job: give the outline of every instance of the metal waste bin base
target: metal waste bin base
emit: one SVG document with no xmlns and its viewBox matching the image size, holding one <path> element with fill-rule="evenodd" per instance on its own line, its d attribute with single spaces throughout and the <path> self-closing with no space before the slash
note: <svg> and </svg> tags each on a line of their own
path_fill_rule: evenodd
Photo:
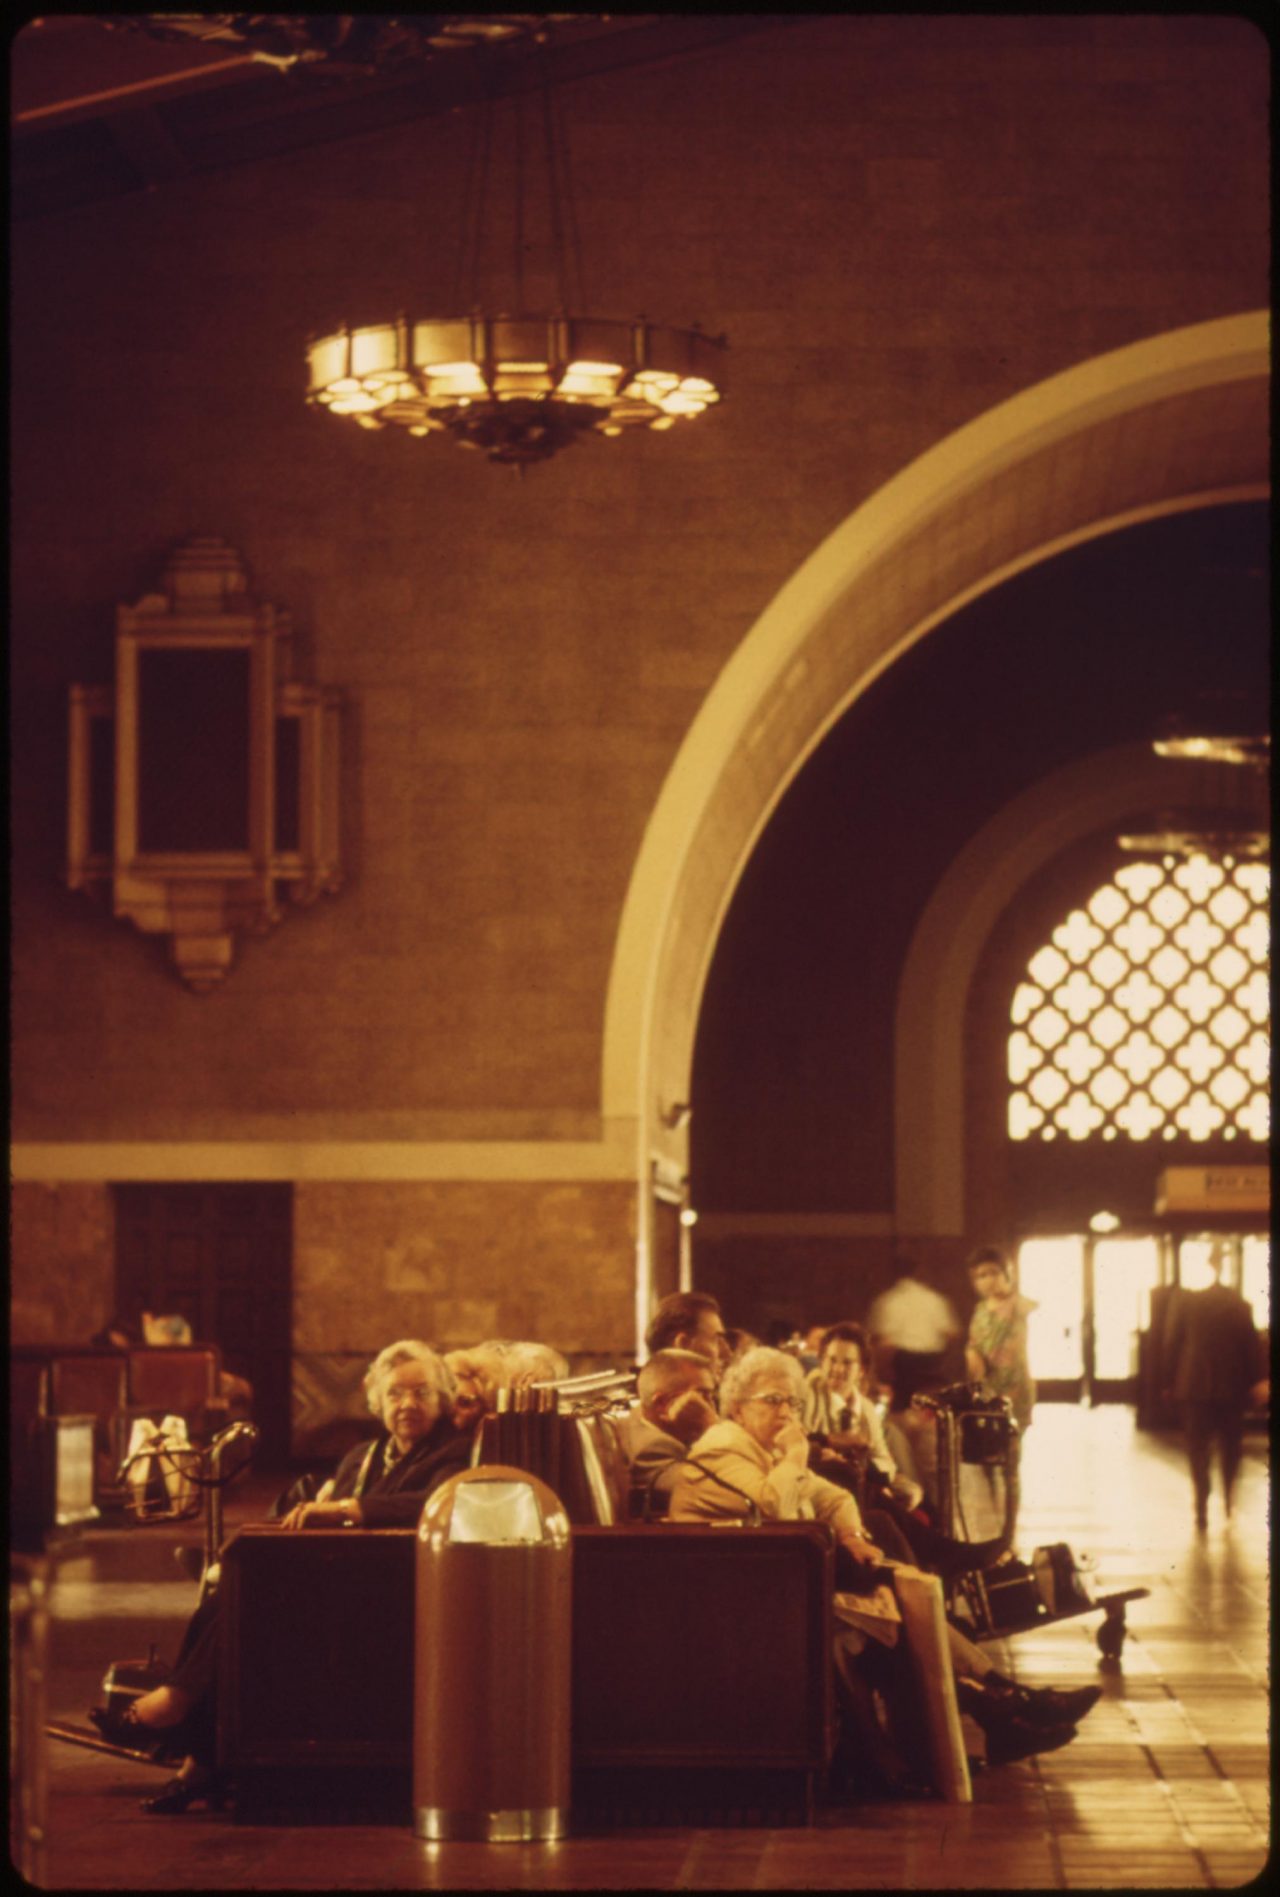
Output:
<svg viewBox="0 0 1280 1897">
<path fill-rule="evenodd" d="M 475 1841 L 491 1843 L 557 1841 L 568 1835 L 568 1813 L 561 1808 L 519 1809 L 470 1813 L 419 1807 L 415 1814 L 415 1832 L 418 1837 L 432 1842 Z"/>
</svg>

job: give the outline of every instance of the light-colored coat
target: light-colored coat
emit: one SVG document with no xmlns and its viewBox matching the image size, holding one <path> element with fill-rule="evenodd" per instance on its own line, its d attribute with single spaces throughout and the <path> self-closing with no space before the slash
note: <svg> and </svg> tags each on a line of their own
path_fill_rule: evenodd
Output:
<svg viewBox="0 0 1280 1897">
<path fill-rule="evenodd" d="M 688 1451 L 689 1456 L 756 1504 L 766 1521 L 818 1520 L 829 1524 L 837 1534 L 864 1533 L 856 1501 L 847 1491 L 786 1459 L 776 1457 L 736 1422 L 724 1419 L 705 1432 Z M 669 1520 L 694 1522 L 745 1518 L 746 1504 L 703 1470 L 687 1464 L 680 1469 L 672 1494 Z"/>
</svg>

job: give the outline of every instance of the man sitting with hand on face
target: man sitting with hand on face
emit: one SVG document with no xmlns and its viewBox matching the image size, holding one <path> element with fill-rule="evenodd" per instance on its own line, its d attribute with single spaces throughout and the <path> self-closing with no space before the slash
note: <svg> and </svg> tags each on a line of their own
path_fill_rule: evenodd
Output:
<svg viewBox="0 0 1280 1897">
<path fill-rule="evenodd" d="M 715 1405 L 715 1374 L 707 1358 L 694 1351 L 674 1348 L 658 1350 L 640 1370 L 637 1381 L 638 1404 L 621 1427 L 622 1446 L 630 1467 L 633 1487 L 666 1496 L 679 1475 L 680 1461 L 689 1446 L 718 1420 Z"/>
</svg>

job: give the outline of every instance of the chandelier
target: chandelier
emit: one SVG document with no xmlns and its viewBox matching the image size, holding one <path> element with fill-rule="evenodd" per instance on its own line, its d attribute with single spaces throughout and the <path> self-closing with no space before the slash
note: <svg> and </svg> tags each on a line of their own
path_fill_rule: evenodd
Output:
<svg viewBox="0 0 1280 1897">
<path fill-rule="evenodd" d="M 492 95 L 476 116 L 453 301 L 457 313 L 443 316 L 406 314 L 360 326 L 346 325 L 308 342 L 309 404 L 369 429 L 400 428 L 417 437 L 441 434 L 519 471 L 594 433 L 614 438 L 639 430 L 664 431 L 700 415 L 721 399 L 726 338 L 648 321 L 574 313 L 587 308 L 566 144 L 546 77 L 545 33 L 540 39 L 544 194 L 557 307 L 544 313 L 526 312 L 524 291 L 526 187 L 524 159 L 524 99 L 514 99 L 514 296 L 511 311 L 484 309 L 478 294 L 493 123 Z"/>
</svg>

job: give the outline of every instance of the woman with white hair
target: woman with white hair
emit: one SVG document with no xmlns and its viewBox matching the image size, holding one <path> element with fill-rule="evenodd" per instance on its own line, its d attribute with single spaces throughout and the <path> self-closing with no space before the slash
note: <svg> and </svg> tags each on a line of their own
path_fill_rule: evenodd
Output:
<svg viewBox="0 0 1280 1897">
<path fill-rule="evenodd" d="M 363 1385 L 369 1409 L 379 1420 L 385 1433 L 351 1450 L 315 1500 L 299 1502 L 282 1517 L 285 1529 L 342 1524 L 371 1527 L 415 1526 L 427 1494 L 469 1461 L 469 1441 L 453 1426 L 454 1382 L 445 1361 L 423 1342 L 403 1339 L 380 1352 L 366 1372 Z"/>
<path fill-rule="evenodd" d="M 914 1694 L 898 1636 L 901 1617 L 891 1592 L 892 1564 L 868 1534 L 853 1495 L 809 1470 L 809 1440 L 801 1422 L 805 1397 L 804 1371 L 791 1354 L 758 1346 L 731 1365 L 720 1384 L 721 1419 L 693 1443 L 672 1495 L 669 1517 L 675 1523 L 747 1518 L 754 1508 L 766 1521 L 824 1521 L 837 1539 L 837 1581 L 852 1592 L 847 1625 L 837 1627 L 835 1661 L 842 1705 L 860 1743 L 861 1757 L 853 1772 L 863 1782 L 878 1776 L 881 1790 L 899 1794 L 921 1788 L 919 1777 L 905 1761 L 919 1747 L 912 1712 Z M 1074 1724 L 1101 1696 L 1095 1687 L 1069 1692 L 1025 1689 L 999 1675 L 983 1651 L 948 1626 L 950 1653 L 962 1710 L 970 1713 L 985 1735 L 988 1761 L 1001 1763 L 1058 1747 L 1074 1736 Z M 890 1706 L 900 1746 L 878 1728 L 867 1685 L 878 1688 Z"/>
<path fill-rule="evenodd" d="M 317 1499 L 300 1501 L 287 1511 L 279 1525 L 286 1530 L 343 1525 L 370 1528 L 415 1526 L 428 1494 L 470 1462 L 470 1434 L 453 1427 L 453 1380 L 440 1355 L 419 1340 L 401 1340 L 379 1352 L 363 1378 L 366 1400 L 382 1431 L 373 1441 L 350 1450 Z M 157 1795 L 141 1802 L 144 1812 L 178 1815 L 198 1800 L 219 1806 L 226 1793 L 215 1772 L 215 1703 L 220 1617 L 217 1593 L 207 1596 L 188 1625 L 173 1673 L 164 1684 L 135 1699 L 123 1713 L 90 1712 L 91 1720 L 112 1743 L 182 1761 L 180 1771 Z"/>
</svg>

